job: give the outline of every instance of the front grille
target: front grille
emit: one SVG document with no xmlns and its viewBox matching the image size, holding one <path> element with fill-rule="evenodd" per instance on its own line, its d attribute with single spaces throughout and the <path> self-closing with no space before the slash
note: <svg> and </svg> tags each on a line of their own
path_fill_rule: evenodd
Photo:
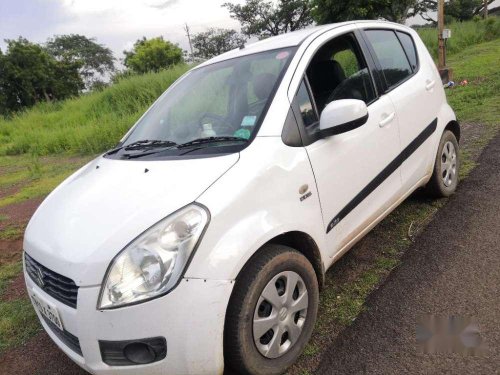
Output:
<svg viewBox="0 0 500 375">
<path fill-rule="evenodd" d="M 72 350 L 81 356 L 83 356 L 80 345 L 78 337 L 75 336 L 69 332 L 65 330 L 60 330 L 57 326 L 44 316 L 42 314 L 42 317 L 53 333 L 67 346 Z"/>
<path fill-rule="evenodd" d="M 50 270 L 33 259 L 25 252 L 25 262 L 26 270 L 31 279 L 44 291 L 51 296 L 61 302 L 75 309 L 77 305 L 78 288 L 74 281 L 53 271 Z"/>
</svg>

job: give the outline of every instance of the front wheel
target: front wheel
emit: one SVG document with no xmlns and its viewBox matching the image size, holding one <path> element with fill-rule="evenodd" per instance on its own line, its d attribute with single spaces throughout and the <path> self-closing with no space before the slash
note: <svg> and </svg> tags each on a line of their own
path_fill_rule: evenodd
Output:
<svg viewBox="0 0 500 375">
<path fill-rule="evenodd" d="M 459 148 L 457 140 L 454 134 L 446 129 L 441 138 L 436 157 L 432 176 L 426 187 L 426 190 L 428 194 L 434 197 L 447 197 L 454 193 L 457 187 L 459 176 L 459 169 L 460 165 L 459 154 Z"/>
<path fill-rule="evenodd" d="M 299 252 L 289 247 L 278 245 L 267 245 L 249 261 L 237 279 L 229 304 L 226 320 L 224 343 L 226 365 L 239 374 L 260 374 L 264 375 L 281 374 L 294 363 L 303 350 L 311 335 L 317 314 L 319 296 L 318 283 L 314 269 L 308 260 Z"/>
</svg>

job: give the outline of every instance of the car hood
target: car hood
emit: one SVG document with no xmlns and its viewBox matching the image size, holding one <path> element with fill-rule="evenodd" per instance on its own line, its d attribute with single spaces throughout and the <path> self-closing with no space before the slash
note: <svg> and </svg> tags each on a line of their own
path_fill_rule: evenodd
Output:
<svg viewBox="0 0 500 375">
<path fill-rule="evenodd" d="M 101 157 L 89 163 L 66 180 L 48 196 L 35 213 L 27 227 L 24 240 L 24 250 L 33 258 L 53 271 L 73 279 L 77 285 L 84 286 L 98 285 L 102 282 L 103 276 L 113 257 L 138 235 L 176 210 L 192 202 L 238 161 L 239 153 L 223 156 L 185 160 L 137 161 L 113 160 Z"/>
</svg>

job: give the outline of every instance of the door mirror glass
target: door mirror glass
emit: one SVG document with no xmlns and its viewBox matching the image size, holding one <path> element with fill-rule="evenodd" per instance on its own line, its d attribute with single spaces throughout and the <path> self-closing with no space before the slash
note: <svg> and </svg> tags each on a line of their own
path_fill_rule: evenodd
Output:
<svg viewBox="0 0 500 375">
<path fill-rule="evenodd" d="M 321 113 L 320 122 L 320 135 L 323 137 L 327 137 L 349 131 L 359 127 L 366 123 L 368 119 L 368 110 L 366 104 L 362 100 L 352 99 L 341 99 L 329 103 Z"/>
</svg>

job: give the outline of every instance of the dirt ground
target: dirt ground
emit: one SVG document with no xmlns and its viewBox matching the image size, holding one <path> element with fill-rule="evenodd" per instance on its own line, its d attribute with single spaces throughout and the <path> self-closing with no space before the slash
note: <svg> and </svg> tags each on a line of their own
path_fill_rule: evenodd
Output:
<svg viewBox="0 0 500 375">
<path fill-rule="evenodd" d="M 5 353 L 0 359 L 0 374 L 5 375 L 19 375 L 23 374 L 30 375 L 87 375 L 89 374 L 75 364 L 61 351 L 57 347 L 45 332 L 41 332 L 23 346 L 16 348 Z"/>
</svg>

